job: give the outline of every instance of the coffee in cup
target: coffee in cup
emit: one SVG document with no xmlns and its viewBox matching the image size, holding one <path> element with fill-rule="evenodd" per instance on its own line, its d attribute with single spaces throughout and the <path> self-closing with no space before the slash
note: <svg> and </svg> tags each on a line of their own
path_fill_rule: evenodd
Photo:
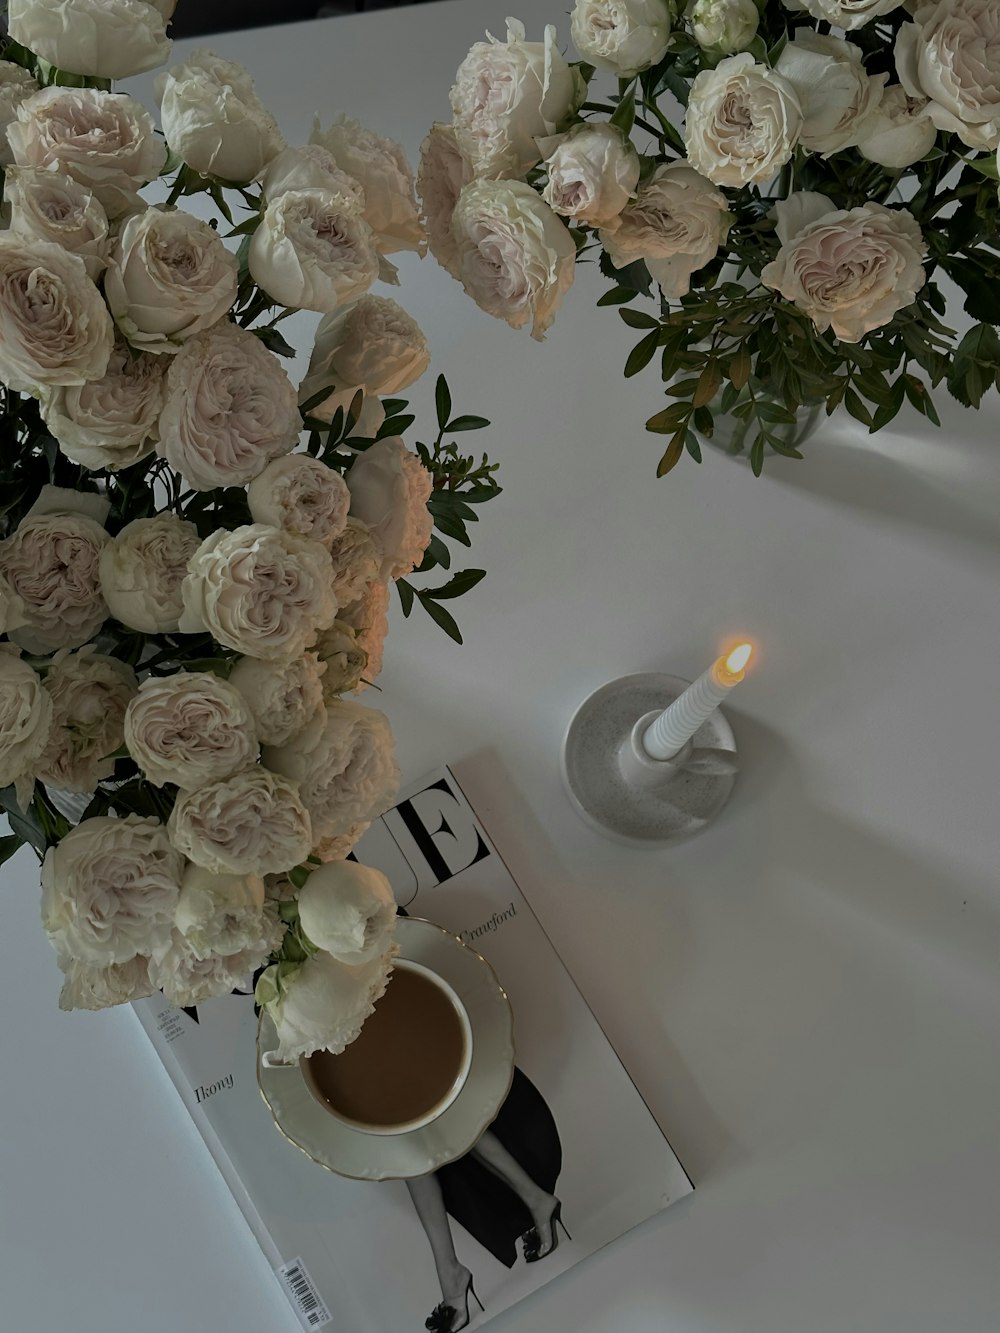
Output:
<svg viewBox="0 0 1000 1333">
<path fill-rule="evenodd" d="M 301 1060 L 302 1074 L 312 1095 L 336 1118 L 356 1129 L 375 1134 L 399 1134 L 429 1124 L 450 1106 L 464 1085 L 471 1061 L 472 1037 L 467 1012 L 451 986 L 425 966 L 410 960 L 398 960 L 384 995 L 377 1001 L 358 1038 L 338 1055 L 323 1050 Z"/>
</svg>

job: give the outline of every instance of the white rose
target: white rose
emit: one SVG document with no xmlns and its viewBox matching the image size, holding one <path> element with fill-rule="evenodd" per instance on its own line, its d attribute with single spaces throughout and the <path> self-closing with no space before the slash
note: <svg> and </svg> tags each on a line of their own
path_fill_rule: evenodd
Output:
<svg viewBox="0 0 1000 1333">
<path fill-rule="evenodd" d="M 289 451 L 296 445 L 302 425 L 295 390 L 279 360 L 251 332 L 226 321 L 188 341 L 172 361 L 167 375 L 165 404 L 160 419 L 157 451 L 197 491 L 244 484 L 261 472 L 270 460 Z"/>
<path fill-rule="evenodd" d="M 483 310 L 518 329 L 531 322 L 532 337 L 542 340 L 574 278 L 576 250 L 573 238 L 560 219 L 530 186 L 520 181 L 474 181 L 463 189 L 452 219 L 458 257 L 458 276 L 468 294 Z"/>
<path fill-rule="evenodd" d="M 928 113 L 936 128 L 955 133 L 970 148 L 989 150 L 1000 148 L 1000 28 L 996 0 L 938 0 L 934 3 L 922 3 L 915 9 L 913 22 L 902 25 L 897 35 L 894 55 L 900 83 L 911 96 L 930 98 Z"/>
<path fill-rule="evenodd" d="M 325 668 L 322 684 L 324 698 L 332 700 L 342 694 L 354 691 L 358 686 L 367 664 L 367 655 L 359 645 L 356 630 L 338 618 L 331 627 L 320 634 L 315 645 L 315 653 Z"/>
<path fill-rule="evenodd" d="M 131 756 L 149 782 L 158 787 L 170 784 L 192 791 L 255 765 L 260 754 L 253 718 L 243 697 L 231 684 L 211 673 L 181 671 L 167 677 L 148 677 L 131 700 L 124 717 L 123 738 Z"/>
<path fill-rule="evenodd" d="M 452 216 L 462 189 L 475 177 L 472 164 L 462 150 L 455 127 L 451 124 L 435 123 L 422 143 L 416 184 L 424 215 L 428 248 L 440 265 L 454 277 L 458 277 L 458 262 L 457 249 L 452 229 Z"/>
<path fill-rule="evenodd" d="M 706 50 L 726 54 L 738 53 L 749 47 L 757 34 L 760 13 L 754 0 L 696 0 L 691 12 L 692 33 L 699 46 Z"/>
<path fill-rule="evenodd" d="M 713 260 L 726 238 L 732 220 L 726 198 L 704 177 L 682 160 L 660 165 L 640 189 L 637 198 L 623 212 L 614 231 L 600 233 L 601 242 L 614 266 L 621 268 L 642 258 L 666 297 L 677 299 L 689 291 L 691 274 Z"/>
<path fill-rule="evenodd" d="M 868 23 L 873 19 L 899 8 L 902 0 L 785 0 L 786 7 L 795 10 L 805 10 L 817 19 L 824 20 L 837 27 L 851 31 Z"/>
<path fill-rule="evenodd" d="M 866 124 L 857 145 L 863 156 L 891 170 L 901 170 L 924 158 L 934 146 L 937 130 L 928 113 L 929 104 L 926 98 L 912 98 L 902 86 L 897 84 L 886 88 L 875 114 Z"/>
<path fill-rule="evenodd" d="M 9 61 L 0 60 L 0 166 L 6 167 L 14 161 L 6 133 L 7 128 L 16 118 L 17 108 L 26 98 L 39 91 L 39 85 L 29 72 L 20 66 Z"/>
<path fill-rule="evenodd" d="M 198 865 L 217 874 L 262 875 L 282 872 L 301 863 L 308 856 L 312 843 L 311 819 L 294 783 L 258 765 L 193 791 L 180 790 L 167 826 L 173 846 Z"/>
<path fill-rule="evenodd" d="M 252 78 L 243 66 L 200 48 L 156 80 L 162 127 L 170 148 L 194 171 L 234 183 L 245 183 L 257 178 L 284 145 L 277 123 L 257 97 Z"/>
<path fill-rule="evenodd" d="M 10 634 L 14 641 L 31 653 L 48 653 L 64 647 L 79 647 L 91 640 L 108 615 L 100 588 L 99 562 L 101 551 L 110 537 L 98 522 L 79 514 L 56 512 L 26 516 L 9 539 L 0 544 L 0 571 L 24 605 L 26 624 Z"/>
<path fill-rule="evenodd" d="M 488 40 L 474 45 L 459 67 L 450 96 L 457 139 L 477 175 L 521 177 L 542 158 L 536 139 L 553 134 L 574 109 L 578 92 L 573 73 L 558 48 L 555 27 L 546 25 L 543 42 L 526 42 L 524 24 L 508 18 L 506 44 L 487 34 Z"/>
<path fill-rule="evenodd" d="M 360 210 L 364 210 L 365 192 L 359 181 L 340 168 L 331 152 L 318 144 L 308 144 L 301 147 L 286 147 L 271 161 L 261 180 L 261 187 L 264 198 L 268 201 L 289 190 L 318 189 L 345 196 L 357 204 Z"/>
<path fill-rule="evenodd" d="M 110 756 L 123 744 L 125 712 L 139 685 L 133 668 L 118 660 L 98 653 L 90 645 L 77 652 L 62 651 L 56 655 L 44 681 L 44 687 L 53 704 L 52 726 L 47 745 L 37 764 L 36 775 L 46 785 L 60 790 L 81 793 L 93 793 L 101 781 L 112 776 L 115 762 Z"/>
<path fill-rule="evenodd" d="M 272 951 L 269 940 L 229 955 L 212 954 L 202 958 L 178 931 L 174 931 L 169 946 L 149 961 L 149 974 L 152 984 L 163 991 L 166 998 L 177 1007 L 187 1007 L 199 1004 L 209 999 L 230 994 L 247 983 L 257 969 L 263 966 Z"/>
<path fill-rule="evenodd" d="M 764 285 L 776 290 L 808 314 L 820 333 L 829 328 L 842 340 L 856 343 L 867 333 L 888 323 L 898 311 L 911 304 L 926 280 L 922 262 L 928 250 L 916 221 L 905 209 L 891 210 L 873 202 L 857 208 L 828 212 L 783 241 L 776 259 L 765 267 L 760 277 Z"/>
<path fill-rule="evenodd" d="M 409 573 L 420 564 L 432 533 L 433 519 L 427 507 L 433 484 L 432 478 L 415 453 L 408 450 L 400 437 L 387 437 L 373 444 L 354 461 L 347 475 L 352 515 L 367 524 L 382 551 L 381 579 L 397 578 Z"/>
<path fill-rule="evenodd" d="M 578 125 L 567 135 L 558 139 L 546 154 L 548 181 L 542 193 L 543 199 L 559 214 L 596 227 L 610 228 L 631 198 L 635 197 L 640 171 L 638 154 L 628 139 L 610 122 Z"/>
<path fill-rule="evenodd" d="M 359 1035 L 365 1020 L 374 1010 L 375 1002 L 385 993 L 392 967 L 391 952 L 356 968 L 349 967 L 326 953 L 320 952 L 305 961 L 300 967 L 277 983 L 265 973 L 258 986 L 258 1000 L 269 997 L 265 1006 L 274 1022 L 278 1038 L 276 1056 L 281 1062 L 290 1063 L 324 1049 L 338 1055 Z"/>
<path fill-rule="evenodd" d="M 324 864 L 333 861 L 343 860 L 347 857 L 370 826 L 371 821 L 358 821 L 349 826 L 346 832 L 333 837 L 321 839 L 313 849 L 312 855 Z"/>
<path fill-rule="evenodd" d="M 404 250 L 423 251 L 425 242 L 417 205 L 413 173 L 400 144 L 367 130 L 355 121 L 341 114 L 328 129 L 323 130 L 317 117 L 309 141 L 327 150 L 339 168 L 360 185 L 363 192 L 363 216 L 377 239 L 378 248 L 383 254 Z"/>
<path fill-rule="evenodd" d="M 15 629 L 23 627 L 27 622 L 23 600 L 15 592 L 4 575 L 0 572 L 0 635 L 6 635 Z"/>
<path fill-rule="evenodd" d="M 173 353 L 187 340 L 215 324 L 228 312 L 237 297 L 238 263 L 212 226 L 184 211 L 153 207 L 130 217 L 122 227 L 107 270 L 104 287 L 106 299 L 117 324 L 133 346 L 153 352 Z"/>
<path fill-rule="evenodd" d="M 864 70 L 861 48 L 840 38 L 820 35 L 807 29 L 799 29 L 783 50 L 775 67 L 778 74 L 786 79 L 797 95 L 803 116 L 799 142 L 808 150 L 827 156 L 857 144 L 878 108 L 888 75 L 869 76 Z"/>
<path fill-rule="evenodd" d="M 8 28 L 12 38 L 57 68 L 84 76 L 114 80 L 123 79 L 152 69 L 168 60 L 172 44 L 166 36 L 166 18 L 154 5 L 143 0 L 74 0 L 70 3 L 52 3 L 48 0 L 8 0 Z"/>
<path fill-rule="evenodd" d="M 345 529 L 329 546 L 334 572 L 334 593 L 339 607 L 356 602 L 378 575 L 382 560 L 381 549 L 369 527 L 358 518 L 349 515 Z"/>
<path fill-rule="evenodd" d="M 175 927 L 195 955 L 201 959 L 214 955 L 231 955 L 250 948 L 261 949 L 266 945 L 269 954 L 280 942 L 284 929 L 275 916 L 265 913 L 265 886 L 262 878 L 253 874 L 215 874 L 190 863 L 184 871 L 174 921 Z"/>
<path fill-rule="evenodd" d="M 196 526 L 172 513 L 167 512 L 147 518 L 138 519 L 126 525 L 101 551 L 99 567 L 101 590 L 110 614 L 124 625 L 147 634 L 177 633 L 183 608 L 182 589 L 188 562 L 201 545 Z"/>
<path fill-rule="evenodd" d="M 5 201 L 11 207 L 10 230 L 13 234 L 54 243 L 82 258 L 89 277 L 95 282 L 107 263 L 109 225 L 106 213 L 90 189 L 64 174 L 30 168 L 9 167 L 5 178 Z"/>
<path fill-rule="evenodd" d="M 669 9 L 665 0 L 576 0 L 571 18 L 571 34 L 574 45 L 586 61 L 601 69 L 609 70 L 624 78 L 629 78 L 660 61 L 666 53 L 671 26 Z"/>
<path fill-rule="evenodd" d="M 292 453 L 271 462 L 248 486 L 247 495 L 250 512 L 254 522 L 271 525 L 327 545 L 345 529 L 351 497 L 345 481 L 339 473 L 318 459 L 302 453 Z"/>
<path fill-rule="evenodd" d="M 0 787 L 23 783 L 27 779 L 27 796 L 30 801 L 34 767 L 45 748 L 51 730 L 53 709 L 50 695 L 44 690 L 41 678 L 29 665 L 18 657 L 16 650 L 5 644 L 0 646 Z"/>
<path fill-rule="evenodd" d="M 297 785 L 300 796 L 310 813 L 316 840 L 341 835 L 355 822 L 370 821 L 388 810 L 397 790 L 399 775 L 394 753 L 394 740 L 387 720 L 382 713 L 353 702 L 332 699 L 327 705 L 323 725 L 306 730 L 285 746 L 264 748 L 264 763 Z"/>
<path fill-rule="evenodd" d="M 318 631 L 332 624 L 337 610 L 330 553 L 319 543 L 258 524 L 214 533 L 204 541 L 190 561 L 182 589 L 185 609 L 180 622 L 181 633 L 197 633 L 208 629 L 218 642 L 248 657 L 286 663 L 300 656 L 312 643 Z"/>
<path fill-rule="evenodd" d="M 251 241 L 248 260 L 251 276 L 276 302 L 292 307 L 326 312 L 363 294 L 380 273 L 374 235 L 353 199 L 324 190 L 288 190 L 271 200 Z"/>
<path fill-rule="evenodd" d="M 48 388 L 41 393 L 40 404 L 43 419 L 66 457 L 87 468 L 114 472 L 131 465 L 153 452 L 165 396 L 167 363 L 161 358 L 130 352 L 125 343 L 120 341 L 115 344 L 104 375 L 79 386 Z"/>
<path fill-rule="evenodd" d="M 86 88 L 51 86 L 24 100 L 17 109 L 17 120 L 8 127 L 8 138 L 16 165 L 67 174 L 92 191 L 111 219 L 143 207 L 137 190 L 157 177 L 165 164 L 166 150 L 161 139 L 156 136 L 151 118 L 139 102 L 130 96 Z"/>
<path fill-rule="evenodd" d="M 69 958 L 59 958 L 59 965 L 65 978 L 59 998 L 59 1008 L 64 1011 L 83 1010 L 96 1011 L 144 998 L 153 994 L 156 990 L 149 978 L 148 958 L 138 955 L 124 962 L 105 965 L 85 963 Z"/>
<path fill-rule="evenodd" d="M 86 819 L 47 852 L 41 870 L 43 924 L 58 954 L 99 966 L 128 962 L 138 954 L 147 956 L 168 943 L 183 869 L 183 859 L 171 845 L 165 828 L 157 819 L 128 815 L 120 819 L 105 816 Z"/>
<path fill-rule="evenodd" d="M 707 69 L 698 74 L 692 85 L 685 120 L 685 144 L 691 165 L 715 184 L 734 188 L 770 181 L 791 157 L 803 126 L 802 112 L 796 92 L 783 76 L 757 63 L 748 52 L 722 60 L 715 69 Z"/>
<path fill-rule="evenodd" d="M 386 954 L 392 943 L 396 921 L 396 902 L 388 880 L 379 870 L 343 859 L 313 869 L 298 896 L 299 918 L 303 930 L 311 943 L 347 965 L 360 966 Z"/>
<path fill-rule="evenodd" d="M 392 395 L 408 387 L 424 373 L 430 360 L 426 339 L 418 325 L 397 302 L 389 298 L 368 295 L 323 317 L 318 326 L 307 374 L 299 389 L 299 403 L 306 402 L 327 386 L 333 391 L 362 389 L 366 395 Z M 325 402 L 310 408 L 310 415 L 323 414 L 320 419 L 331 419 Z"/>
<path fill-rule="evenodd" d="M 231 671 L 229 683 L 243 695 L 254 721 L 260 743 L 271 746 L 280 746 L 289 741 L 312 721 L 323 706 L 323 678 L 326 668 L 315 652 L 307 652 L 288 663 L 267 662 L 245 657 L 240 659 Z"/>
<path fill-rule="evenodd" d="M 78 385 L 100 377 L 106 370 L 114 342 L 113 325 L 96 286 L 89 277 L 83 260 L 52 243 L 7 232 L 0 236 L 0 377 L 9 388 L 37 395 L 45 386 Z"/>
<path fill-rule="evenodd" d="M 371 583 L 362 598 L 338 612 L 338 622 L 352 626 L 356 631 L 358 649 L 363 651 L 367 659 L 364 671 L 364 678 L 359 682 L 358 691 L 363 691 L 382 671 L 385 639 L 388 631 L 388 608 L 390 596 L 389 583 L 380 581 Z"/>
</svg>

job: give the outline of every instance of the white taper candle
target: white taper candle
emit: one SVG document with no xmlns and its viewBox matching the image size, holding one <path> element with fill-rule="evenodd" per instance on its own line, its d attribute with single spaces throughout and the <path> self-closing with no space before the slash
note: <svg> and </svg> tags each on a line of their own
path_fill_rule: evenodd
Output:
<svg viewBox="0 0 1000 1333">
<path fill-rule="evenodd" d="M 744 679 L 746 666 L 752 652 L 752 644 L 743 643 L 718 660 L 689 686 L 672 704 L 651 722 L 642 737 L 642 746 L 650 758 L 664 760 L 672 759 L 726 697 L 730 691 Z"/>
</svg>

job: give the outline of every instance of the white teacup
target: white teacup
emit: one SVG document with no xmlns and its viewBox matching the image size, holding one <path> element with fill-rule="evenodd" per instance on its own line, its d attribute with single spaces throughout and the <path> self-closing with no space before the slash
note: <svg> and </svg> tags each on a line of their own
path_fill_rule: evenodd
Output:
<svg viewBox="0 0 1000 1333">
<path fill-rule="evenodd" d="M 301 1075 L 311 1095 L 337 1121 L 368 1134 L 404 1134 L 434 1123 L 453 1104 L 467 1081 L 472 1059 L 472 1027 L 467 1010 L 451 985 L 424 963 L 398 957 L 387 992 L 376 1008 L 376 1014 L 391 995 L 394 1009 L 381 1008 L 381 1023 L 369 1028 L 376 1018 L 369 1018 L 358 1039 L 341 1057 L 322 1052 L 299 1061 Z M 391 1105 L 395 1095 L 412 1110 L 410 1115 L 387 1122 L 383 1113 L 377 1123 L 336 1104 L 337 1097 L 350 1103 L 357 1087 L 352 1078 L 365 1076 L 365 1031 L 374 1061 L 380 1049 L 395 1051 L 385 1062 L 376 1061 L 376 1078 L 369 1087 L 374 1098 L 385 1097 Z M 449 1031 L 442 1034 L 444 1046 L 435 1067 L 432 1033 L 420 1028 L 422 1003 L 427 1011 L 428 993 L 406 981 L 407 975 L 430 983 L 437 993 L 426 1021 L 433 1021 L 433 1013 L 444 1017 L 437 1000 L 443 996 L 458 1025 L 447 1024 Z M 436 1095 L 430 1103 L 413 1114 L 413 1103 L 421 1096 L 421 1073 L 426 1075 Z M 273 1069 L 277 1063 L 265 1053 L 262 1061 Z M 384 1045 L 387 1037 L 395 1037 L 401 1046 Z M 461 1033 L 460 1055 L 455 1051 L 457 1033 Z M 337 1070 L 337 1061 L 344 1061 Z"/>
</svg>

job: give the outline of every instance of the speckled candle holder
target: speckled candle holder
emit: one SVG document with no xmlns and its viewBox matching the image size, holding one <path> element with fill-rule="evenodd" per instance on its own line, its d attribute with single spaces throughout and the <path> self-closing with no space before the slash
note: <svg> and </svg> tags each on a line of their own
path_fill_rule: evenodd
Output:
<svg viewBox="0 0 1000 1333">
<path fill-rule="evenodd" d="M 697 833 L 719 814 L 731 794 L 738 767 L 735 739 L 725 715 L 717 708 L 678 754 L 669 760 L 652 760 L 642 748 L 641 737 L 652 718 L 672 703 L 691 683 L 669 674 L 647 673 L 622 677 L 599 688 L 582 703 L 570 723 L 563 745 L 561 770 L 573 803 L 586 822 L 603 834 L 632 845 L 662 846 Z"/>
</svg>

